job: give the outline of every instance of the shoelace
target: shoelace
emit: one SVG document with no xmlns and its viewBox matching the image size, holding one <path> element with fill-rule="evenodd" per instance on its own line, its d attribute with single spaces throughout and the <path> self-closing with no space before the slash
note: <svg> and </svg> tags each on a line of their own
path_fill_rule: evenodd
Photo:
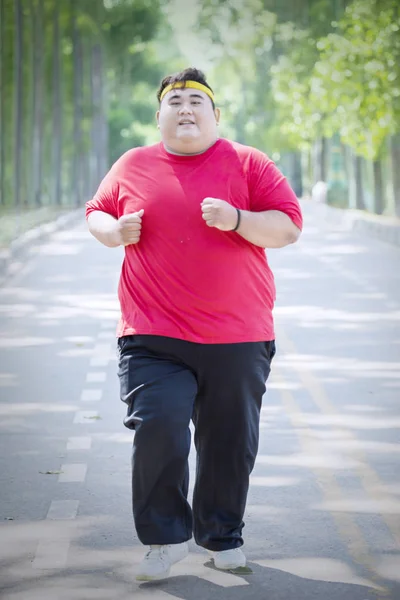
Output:
<svg viewBox="0 0 400 600">
<path fill-rule="evenodd" d="M 163 550 L 162 546 L 151 546 L 147 553 L 146 554 L 146 558 L 148 558 L 153 552 L 154 554 L 154 558 L 156 555 L 162 557 L 165 555 L 165 549 Z"/>
</svg>

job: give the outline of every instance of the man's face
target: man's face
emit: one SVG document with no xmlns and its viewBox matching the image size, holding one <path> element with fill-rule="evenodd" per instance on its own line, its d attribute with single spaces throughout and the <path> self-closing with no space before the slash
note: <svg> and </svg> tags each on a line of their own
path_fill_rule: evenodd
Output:
<svg viewBox="0 0 400 600">
<path fill-rule="evenodd" d="M 160 108 L 156 115 L 162 139 L 167 150 L 179 154 L 190 154 L 203 152 L 217 140 L 217 123 L 219 119 L 219 109 L 213 109 L 211 100 L 205 92 L 189 87 L 172 89 L 166 94 L 161 103 Z"/>
</svg>

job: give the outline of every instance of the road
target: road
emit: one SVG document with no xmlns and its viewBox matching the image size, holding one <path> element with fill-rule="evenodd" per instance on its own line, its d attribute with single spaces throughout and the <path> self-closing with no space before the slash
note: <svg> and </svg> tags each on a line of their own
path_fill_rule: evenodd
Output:
<svg viewBox="0 0 400 600">
<path fill-rule="evenodd" d="M 116 372 L 115 327 L 118 314 L 116 289 L 122 251 L 104 248 L 89 236 L 84 224 L 53 235 L 49 242 L 34 247 L 26 263 L 0 289 L 0 596 L 6 600 L 202 600 L 215 597 L 219 600 L 400 600 L 400 248 L 318 222 L 312 204 L 304 203 L 305 229 L 299 244 L 268 253 L 276 278 L 278 294 L 275 312 L 278 350 L 262 410 L 260 447 L 246 509 L 245 548 L 253 573 L 246 577 L 214 570 L 206 553 L 190 541 L 190 557 L 174 567 L 171 579 L 155 584 L 136 584 L 133 575 L 143 552 L 132 525 L 130 502 L 130 448 L 133 434 L 122 426 L 124 407 L 119 399 Z"/>
</svg>

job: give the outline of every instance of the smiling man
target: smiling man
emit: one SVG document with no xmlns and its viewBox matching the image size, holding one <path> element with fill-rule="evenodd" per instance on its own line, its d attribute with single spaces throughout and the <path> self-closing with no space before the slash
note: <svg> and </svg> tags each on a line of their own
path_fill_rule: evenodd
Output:
<svg viewBox="0 0 400 600">
<path fill-rule="evenodd" d="M 89 230 L 100 242 L 110 247 L 125 246 L 125 255 L 119 286 L 121 317 L 118 327 L 120 397 L 127 405 L 126 426 L 135 431 L 132 460 L 132 497 L 135 526 L 140 541 L 149 547 L 136 578 L 149 581 L 169 576 L 171 565 L 188 555 L 188 541 L 193 535 L 197 544 L 212 552 L 216 568 L 228 570 L 246 565 L 241 533 L 250 477 L 258 450 L 260 408 L 275 350 L 272 310 L 275 298 L 274 280 L 267 261 L 265 248 L 280 248 L 297 241 L 303 224 L 298 200 L 282 174 L 264 152 L 218 137 L 219 109 L 215 107 L 214 94 L 201 71 L 191 68 L 163 79 L 158 92 L 159 109 L 156 117 L 162 140 L 156 145 L 131 149 L 116 162 L 102 182 L 94 198 L 86 204 Z M 197 464 L 192 506 L 188 502 L 188 458 L 191 441 L 189 422 L 194 421 Z"/>
</svg>

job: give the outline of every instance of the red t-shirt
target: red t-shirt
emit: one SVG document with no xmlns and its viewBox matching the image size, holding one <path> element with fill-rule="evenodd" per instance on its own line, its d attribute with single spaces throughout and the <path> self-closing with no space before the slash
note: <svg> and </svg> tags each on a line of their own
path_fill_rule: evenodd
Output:
<svg viewBox="0 0 400 600">
<path fill-rule="evenodd" d="M 256 149 L 223 139 L 219 140 L 202 155 L 180 156 L 167 153 L 162 143 L 133 149 L 125 153 L 113 166 L 102 182 L 95 196 L 86 206 L 86 216 L 97 209 L 116 217 L 144 209 L 141 237 L 138 244 L 127 246 L 119 284 L 121 316 L 116 335 L 148 334 L 172 337 L 198 343 L 231 343 L 273 340 L 274 336 L 272 312 L 275 298 L 274 278 L 267 262 L 265 250 L 245 240 L 236 232 L 225 232 L 207 226 L 203 219 L 200 205 L 205 196 L 226 200 L 237 208 L 252 211 L 278 210 L 287 214 L 298 227 L 302 227 L 301 211 L 296 196 L 284 177 L 268 157 Z"/>
</svg>

